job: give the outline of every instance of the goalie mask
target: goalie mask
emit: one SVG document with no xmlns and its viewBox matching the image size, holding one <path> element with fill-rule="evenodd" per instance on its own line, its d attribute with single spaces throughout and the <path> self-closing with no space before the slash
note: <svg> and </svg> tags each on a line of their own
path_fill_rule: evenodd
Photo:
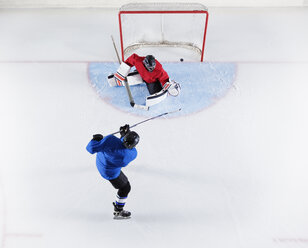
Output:
<svg viewBox="0 0 308 248">
<path fill-rule="evenodd" d="M 135 147 L 139 142 L 140 137 L 139 136 L 136 132 L 132 131 L 128 132 L 124 137 L 123 140 L 123 144 L 127 149 L 131 149 Z"/>
<path fill-rule="evenodd" d="M 152 55 L 147 55 L 143 61 L 143 63 L 146 69 L 151 72 L 155 69 L 156 64 L 155 57 Z"/>
</svg>

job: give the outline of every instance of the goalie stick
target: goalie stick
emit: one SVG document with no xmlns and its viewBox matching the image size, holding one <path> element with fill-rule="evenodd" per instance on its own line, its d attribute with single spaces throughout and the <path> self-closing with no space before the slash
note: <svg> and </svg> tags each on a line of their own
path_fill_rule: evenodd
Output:
<svg viewBox="0 0 308 248">
<path fill-rule="evenodd" d="M 136 127 L 136 126 L 148 121 L 161 117 L 165 115 L 171 114 L 174 113 L 181 111 L 181 108 L 178 109 L 174 111 L 166 112 L 153 117 L 147 119 L 137 123 L 129 127 L 131 128 Z M 113 135 L 121 132 L 119 131 L 115 132 L 108 135 Z"/>
<path fill-rule="evenodd" d="M 131 92 L 130 87 L 126 79 L 125 78 L 124 83 L 125 87 L 128 94 L 130 105 L 134 108 L 142 109 L 145 110 L 149 110 L 149 107 L 144 105 L 140 105 L 136 104 L 134 100 Z M 111 34 L 111 37 L 113 44 L 118 60 L 119 64 L 121 64 L 121 61 L 115 44 L 113 36 Z"/>
</svg>

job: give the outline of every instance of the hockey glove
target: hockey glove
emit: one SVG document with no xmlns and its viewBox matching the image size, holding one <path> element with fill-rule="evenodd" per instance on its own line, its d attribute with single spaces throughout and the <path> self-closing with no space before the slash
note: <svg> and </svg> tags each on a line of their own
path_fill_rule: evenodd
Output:
<svg viewBox="0 0 308 248">
<path fill-rule="evenodd" d="M 168 89 L 168 91 L 169 95 L 174 96 L 178 96 L 180 94 L 181 88 L 180 84 L 174 81 L 175 80 L 171 80 L 169 81 L 170 85 Z"/>
<path fill-rule="evenodd" d="M 130 70 L 130 66 L 128 65 L 124 62 L 122 62 L 119 68 L 115 74 L 114 75 L 116 83 L 119 86 L 123 86 L 127 76 Z"/>
<path fill-rule="evenodd" d="M 129 125 L 127 124 L 125 125 L 120 127 L 120 133 L 121 137 L 124 137 L 130 130 Z"/>
<path fill-rule="evenodd" d="M 96 141 L 99 141 L 103 139 L 103 135 L 99 134 L 94 134 L 92 139 Z"/>
</svg>

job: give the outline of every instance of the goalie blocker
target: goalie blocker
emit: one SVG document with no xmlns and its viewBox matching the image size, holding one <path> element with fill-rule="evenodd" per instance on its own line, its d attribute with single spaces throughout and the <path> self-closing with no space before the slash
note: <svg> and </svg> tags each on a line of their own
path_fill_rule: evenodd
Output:
<svg viewBox="0 0 308 248">
<path fill-rule="evenodd" d="M 116 73 L 115 72 L 114 78 L 115 76 L 115 81 L 118 86 L 123 86 L 127 76 L 130 70 L 130 66 L 123 62 L 120 66 Z"/>
</svg>

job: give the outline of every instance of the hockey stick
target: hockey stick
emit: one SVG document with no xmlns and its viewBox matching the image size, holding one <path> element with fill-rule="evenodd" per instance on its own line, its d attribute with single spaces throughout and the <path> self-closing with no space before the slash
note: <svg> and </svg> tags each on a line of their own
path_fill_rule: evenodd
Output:
<svg viewBox="0 0 308 248">
<path fill-rule="evenodd" d="M 111 37 L 113 44 L 117 57 L 119 64 L 121 64 L 121 61 L 119 56 L 118 51 L 116 47 L 114 39 L 112 35 L 111 36 Z"/>
<path fill-rule="evenodd" d="M 181 107 L 180 109 L 178 109 L 174 111 L 166 112 L 153 117 L 147 119 L 137 123 L 129 127 L 131 128 L 136 127 L 136 126 L 148 121 L 161 117 L 165 115 L 171 114 L 174 113 L 181 111 Z M 121 132 L 119 131 L 115 132 L 108 135 L 113 135 Z"/>
<path fill-rule="evenodd" d="M 144 105 L 139 105 L 135 103 L 133 97 L 128 83 L 126 79 L 125 78 L 124 83 L 125 87 L 128 94 L 129 101 L 131 106 L 135 108 L 146 110 L 149 110 L 149 107 Z M 113 36 L 111 34 L 111 37 L 113 44 L 118 60 L 119 64 L 121 64 L 121 61 L 119 56 L 118 51 L 115 44 Z"/>
</svg>

